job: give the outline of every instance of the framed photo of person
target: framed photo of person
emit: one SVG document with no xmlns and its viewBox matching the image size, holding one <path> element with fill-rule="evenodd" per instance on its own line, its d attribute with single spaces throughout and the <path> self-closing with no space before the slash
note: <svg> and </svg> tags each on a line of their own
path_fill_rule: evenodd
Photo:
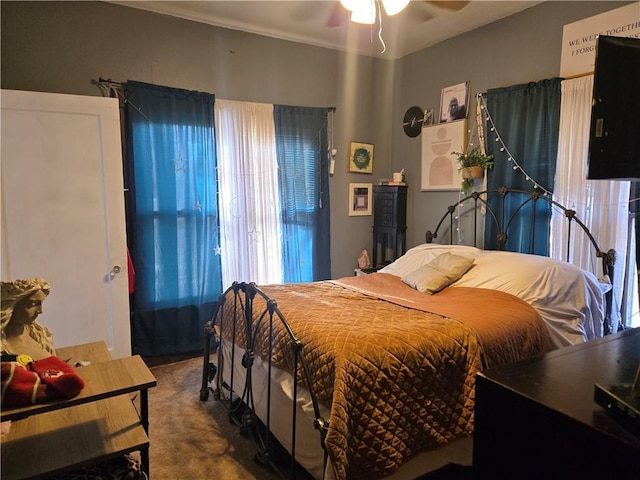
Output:
<svg viewBox="0 0 640 480">
<path fill-rule="evenodd" d="M 429 108 L 425 110 L 424 116 L 423 127 L 428 126 L 433 124 L 435 120 L 434 116 L 434 112 L 433 108 Z"/>
<path fill-rule="evenodd" d="M 441 99 L 440 122 L 445 123 L 465 119 L 467 118 L 467 114 L 469 101 L 469 82 L 466 82 L 441 89 Z"/>
<path fill-rule="evenodd" d="M 349 183 L 349 216 L 366 216 L 372 214 L 372 183 Z"/>
<path fill-rule="evenodd" d="M 457 155 L 452 152 L 464 152 L 466 143 L 466 119 L 453 122 L 442 123 L 424 127 L 422 132 L 421 175 L 421 191 L 440 190 L 460 190 L 462 175 L 458 168 Z"/>
<path fill-rule="evenodd" d="M 372 173 L 373 169 L 373 163 L 374 145 L 365 143 L 355 142 L 351 142 L 349 162 L 349 172 L 364 173 Z"/>
</svg>

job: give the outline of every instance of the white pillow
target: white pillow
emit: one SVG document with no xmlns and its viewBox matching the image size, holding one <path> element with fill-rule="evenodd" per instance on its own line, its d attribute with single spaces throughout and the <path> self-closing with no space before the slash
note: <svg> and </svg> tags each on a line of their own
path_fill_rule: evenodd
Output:
<svg viewBox="0 0 640 480">
<path fill-rule="evenodd" d="M 439 255 L 427 264 L 422 266 L 401 278 L 403 282 L 423 293 L 434 294 L 458 280 L 470 267 L 473 263 L 474 259 L 460 256 L 449 253 L 444 253 Z"/>
<path fill-rule="evenodd" d="M 594 274 L 562 261 L 546 257 L 510 252 L 487 251 L 468 246 L 454 245 L 423 244 L 412 248 L 392 263 L 378 272 L 393 274 L 402 278 L 412 273 L 416 268 L 427 264 L 440 254 L 451 252 L 460 256 L 473 257 L 473 267 L 456 282 L 452 287 L 469 287 L 494 289 L 515 295 L 533 306 L 538 312 L 547 325 L 551 337 L 552 347 L 557 348 L 583 342 L 603 335 L 602 327 L 605 316 L 604 289 Z"/>
<path fill-rule="evenodd" d="M 475 247 L 459 245 L 444 245 L 430 243 L 432 244 L 422 244 L 410 249 L 403 255 L 390 264 L 379 270 L 379 272 L 392 274 L 397 276 L 402 277 L 412 272 L 419 267 L 425 265 L 443 253 L 450 253 L 465 257 L 474 258 L 477 254 L 481 254 L 483 251 Z"/>
<path fill-rule="evenodd" d="M 567 346 L 602 336 L 602 325 L 604 318 L 604 304 L 603 295 L 595 275 L 569 263 L 542 256 L 501 251 L 485 251 L 475 255 L 474 268 L 456 283 L 455 287 L 475 287 L 499 290 L 516 296 L 527 302 L 537 310 L 547 325 L 553 347 Z"/>
</svg>

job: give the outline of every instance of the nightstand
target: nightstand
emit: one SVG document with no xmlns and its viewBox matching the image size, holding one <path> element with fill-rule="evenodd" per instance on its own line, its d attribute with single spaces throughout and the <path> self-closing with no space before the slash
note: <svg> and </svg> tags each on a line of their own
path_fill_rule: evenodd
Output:
<svg viewBox="0 0 640 480">
<path fill-rule="evenodd" d="M 367 275 L 371 273 L 374 273 L 379 269 L 375 268 L 366 268 L 362 269 L 357 267 L 354 271 L 354 275 L 357 276 L 362 276 Z"/>
</svg>

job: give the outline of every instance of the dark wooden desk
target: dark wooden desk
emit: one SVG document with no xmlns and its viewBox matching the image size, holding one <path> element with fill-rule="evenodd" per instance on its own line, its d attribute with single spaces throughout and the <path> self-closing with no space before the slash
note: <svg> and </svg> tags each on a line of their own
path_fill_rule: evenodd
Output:
<svg viewBox="0 0 640 480">
<path fill-rule="evenodd" d="M 593 401 L 595 383 L 606 385 L 632 382 L 640 359 L 640 329 L 633 329 L 586 343 L 558 350 L 513 364 L 486 371 L 477 375 L 473 463 L 477 479 L 507 479 L 615 479 L 640 479 L 640 438 L 609 416 L 604 409 Z"/>
<path fill-rule="evenodd" d="M 10 432 L 2 441 L 1 450 L 2 480 L 42 478 L 113 458 L 134 451 L 140 451 L 145 472 L 149 473 L 148 445 L 148 388 L 155 386 L 157 382 L 145 364 L 139 356 L 110 360 L 109 352 L 102 341 L 63 349 L 57 349 L 56 353 L 60 358 L 93 361 L 91 365 L 76 368 L 76 372 L 84 379 L 86 386 L 78 396 L 68 400 L 44 403 L 22 408 L 2 410 L 2 420 L 13 420 Z M 140 391 L 140 414 L 136 409 L 128 393 Z"/>
</svg>

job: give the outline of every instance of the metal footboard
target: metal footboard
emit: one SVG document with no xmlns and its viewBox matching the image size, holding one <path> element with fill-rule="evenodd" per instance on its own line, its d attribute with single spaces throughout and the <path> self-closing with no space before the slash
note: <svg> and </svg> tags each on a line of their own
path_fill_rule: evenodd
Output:
<svg viewBox="0 0 640 480">
<path fill-rule="evenodd" d="M 270 298 L 253 283 L 234 282 L 220 297 L 214 316 L 205 326 L 205 337 L 202 384 L 199 400 L 206 401 L 212 391 L 215 401 L 220 401 L 227 407 L 229 419 L 240 426 L 243 431 L 252 441 L 256 449 L 255 461 L 274 470 L 284 478 L 299 478 L 300 469 L 296 464 L 296 423 L 297 417 L 296 404 L 299 386 L 305 387 L 311 397 L 315 417 L 314 426 L 320 433 L 321 445 L 323 449 L 328 424 L 321 416 L 317 399 L 313 391 L 310 373 L 303 355 L 304 345 L 296 337 L 274 300 Z M 273 360 L 276 335 L 285 337 L 292 366 L 293 384 L 291 412 L 291 444 L 283 446 L 288 452 L 288 466 L 276 459 L 276 451 L 280 445 L 271 431 L 275 416 L 272 403 L 272 372 L 276 368 Z M 260 419 L 257 414 L 252 373 L 253 366 L 258 357 L 266 364 L 267 376 L 266 412 Z M 246 371 L 244 381 L 235 379 L 234 366 L 238 361 Z M 211 362 L 211 355 L 217 355 L 217 365 Z M 229 357 L 232 365 L 225 365 Z M 325 452 L 325 466 L 328 457 Z M 238 345 L 239 340 L 242 344 L 242 349 Z"/>
</svg>

